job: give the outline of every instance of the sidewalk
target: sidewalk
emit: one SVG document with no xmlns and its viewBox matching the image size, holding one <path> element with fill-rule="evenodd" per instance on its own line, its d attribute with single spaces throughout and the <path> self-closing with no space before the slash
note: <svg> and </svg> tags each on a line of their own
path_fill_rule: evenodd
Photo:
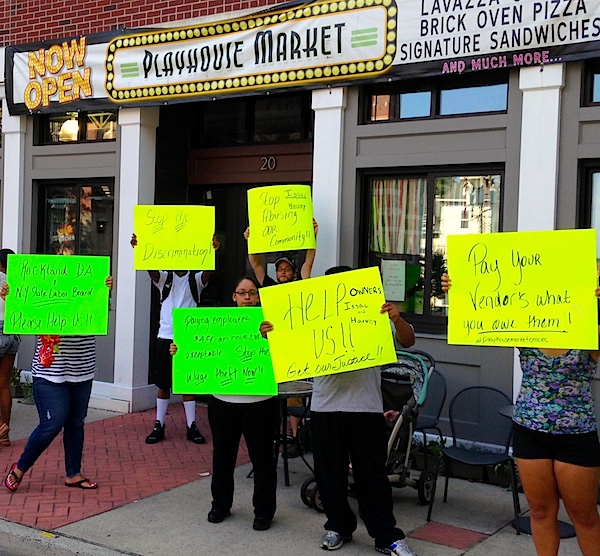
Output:
<svg viewBox="0 0 600 556">
<path fill-rule="evenodd" d="M 300 458 L 290 460 L 290 487 L 284 486 L 282 464 L 279 471 L 278 510 L 271 529 L 262 533 L 252 530 L 252 480 L 246 477 L 251 469 L 245 447 L 240 450 L 236 475 L 236 494 L 231 517 L 219 525 L 205 521 L 210 505 L 211 439 L 205 406 L 198 406 L 198 426 L 207 439 L 207 445 L 196 445 L 186 440 L 184 416 L 181 403 L 170 408 L 166 424 L 166 439 L 155 445 L 146 445 L 144 441 L 154 422 L 154 410 L 123 415 L 92 409 L 87 422 L 83 472 L 100 485 L 96 492 L 65 488 L 62 444 L 58 438 L 26 476 L 18 491 L 13 494 L 2 486 L 0 492 L 0 554 L 89 555 L 151 555 L 168 556 L 237 554 L 303 556 L 324 555 L 318 545 L 325 517 L 302 503 L 299 489 L 310 473 Z M 409 487 L 394 490 L 395 516 L 408 537 L 407 541 L 419 556 L 474 556 L 535 555 L 531 536 L 517 535 L 510 525 L 512 506 L 510 491 L 494 486 L 451 479 L 447 504 L 442 503 L 443 481 L 441 477 L 431 523 L 426 522 L 427 508 L 419 504 L 416 490 Z M 15 401 L 11 429 L 12 447 L 0 449 L 5 474 L 21 453 L 28 435 L 37 423 L 36 408 Z M 343 546 L 343 556 L 377 554 L 361 521 L 351 543 Z M 581 555 L 575 539 L 564 539 L 561 544 L 560 556 Z M 521 494 L 522 507 L 527 507 Z M 561 519 L 568 520 L 561 510 Z"/>
</svg>

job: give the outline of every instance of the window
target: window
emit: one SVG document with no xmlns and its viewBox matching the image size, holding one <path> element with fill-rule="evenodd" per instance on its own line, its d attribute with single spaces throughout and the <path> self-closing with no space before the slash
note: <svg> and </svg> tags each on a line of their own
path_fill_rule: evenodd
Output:
<svg viewBox="0 0 600 556">
<path fill-rule="evenodd" d="M 591 228 L 596 230 L 598 269 L 600 273 L 600 160 L 590 160 L 582 161 L 580 167 L 580 176 L 579 180 L 582 185 L 579 189 L 578 196 L 578 227 L 583 228 Z"/>
<path fill-rule="evenodd" d="M 473 87 L 465 87 L 453 89 L 444 89 L 440 91 L 440 105 L 439 114 L 443 116 L 452 115 L 506 111 L 507 107 L 508 84 L 498 84 L 496 85 L 485 85 Z"/>
<path fill-rule="evenodd" d="M 364 215 L 368 223 L 368 246 L 364 263 L 382 268 L 385 284 L 393 284 L 394 297 L 387 300 L 397 302 L 400 309 L 420 332 L 443 333 L 445 329 L 446 301 L 441 286 L 441 276 L 446 270 L 446 247 L 448 234 L 472 234 L 496 232 L 500 230 L 502 175 L 497 171 L 493 173 L 431 172 L 420 175 L 397 175 L 366 176 L 369 213 Z M 394 276 L 386 276 L 387 269 L 393 269 Z"/>
<path fill-rule="evenodd" d="M 365 105 L 363 123 L 388 122 L 412 119 L 498 112 L 506 112 L 508 103 L 508 72 L 486 72 L 484 76 L 463 76 L 460 81 L 448 78 L 432 79 L 422 79 L 418 81 L 397 81 L 365 87 L 363 91 Z"/>
<path fill-rule="evenodd" d="M 116 136 L 117 122 L 117 111 L 99 111 L 97 112 L 69 112 L 62 114 L 56 114 L 40 115 L 36 117 L 36 145 L 61 144 L 75 142 L 88 142 L 114 140 Z"/>
<path fill-rule="evenodd" d="M 40 221 L 44 223 L 39 232 L 38 252 L 45 254 L 110 255 L 112 251 L 113 217 L 114 198 L 112 179 L 105 182 L 97 181 L 86 183 L 68 181 L 59 183 L 40 182 L 39 186 L 40 196 Z"/>
<path fill-rule="evenodd" d="M 312 138 L 313 114 L 310 108 L 310 93 L 303 93 L 270 95 L 239 100 L 222 100 L 196 103 L 194 108 L 196 111 L 195 122 L 192 127 L 199 135 L 193 139 L 193 147 L 222 147 L 261 143 L 280 143 L 308 140 Z"/>
</svg>

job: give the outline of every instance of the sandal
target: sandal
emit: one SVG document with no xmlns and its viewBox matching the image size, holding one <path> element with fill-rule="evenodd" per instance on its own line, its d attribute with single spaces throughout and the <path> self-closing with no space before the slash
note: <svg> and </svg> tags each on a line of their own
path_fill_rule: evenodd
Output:
<svg viewBox="0 0 600 556">
<path fill-rule="evenodd" d="M 2 446 L 6 447 L 11 445 L 9 434 L 10 429 L 6 423 L 2 423 L 0 426 L 0 446 Z"/>
<path fill-rule="evenodd" d="M 17 468 L 17 463 L 13 463 L 8 474 L 5 479 L 5 485 L 10 491 L 15 492 L 18 488 L 23 478 L 18 476 L 15 471 Z"/>
<path fill-rule="evenodd" d="M 86 490 L 93 490 L 98 488 L 98 484 L 93 482 L 86 478 L 83 478 L 75 482 L 70 483 L 65 481 L 65 486 L 70 487 L 78 488 Z M 88 485 L 84 487 L 84 483 L 88 483 Z"/>
</svg>

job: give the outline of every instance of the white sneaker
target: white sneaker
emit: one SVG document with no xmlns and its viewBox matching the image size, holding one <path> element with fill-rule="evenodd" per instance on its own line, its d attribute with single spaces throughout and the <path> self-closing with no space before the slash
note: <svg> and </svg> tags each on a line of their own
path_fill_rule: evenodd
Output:
<svg viewBox="0 0 600 556">
<path fill-rule="evenodd" d="M 397 556 L 417 556 L 415 552 L 406 544 L 405 540 L 399 540 L 391 544 L 389 548 L 389 554 Z"/>
<path fill-rule="evenodd" d="M 342 547 L 344 543 L 352 540 L 352 534 L 345 537 L 336 532 L 337 531 L 327 530 L 325 534 L 322 538 L 320 545 L 322 549 L 327 550 L 336 550 Z"/>
</svg>

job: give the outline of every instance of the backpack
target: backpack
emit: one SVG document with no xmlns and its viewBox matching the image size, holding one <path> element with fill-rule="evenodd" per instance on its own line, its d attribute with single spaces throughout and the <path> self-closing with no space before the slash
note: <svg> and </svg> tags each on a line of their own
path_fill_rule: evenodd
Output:
<svg viewBox="0 0 600 556">
<path fill-rule="evenodd" d="M 200 302 L 198 288 L 196 280 L 196 275 L 199 271 L 189 271 L 189 287 L 193 298 L 197 306 L 200 306 Z M 168 271 L 166 280 L 162 290 L 162 293 L 160 301 L 161 305 L 169 295 L 171 291 L 173 282 L 173 271 Z"/>
</svg>

